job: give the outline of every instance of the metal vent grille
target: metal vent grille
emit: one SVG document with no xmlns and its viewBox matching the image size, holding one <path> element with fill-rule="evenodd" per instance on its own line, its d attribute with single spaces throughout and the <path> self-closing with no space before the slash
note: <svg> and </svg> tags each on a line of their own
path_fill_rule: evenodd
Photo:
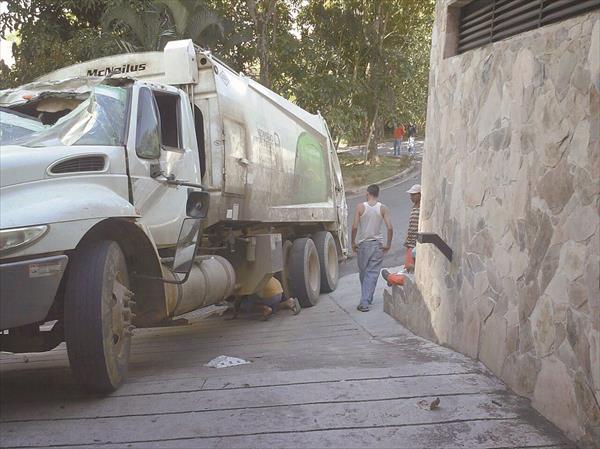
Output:
<svg viewBox="0 0 600 449">
<path fill-rule="evenodd" d="M 86 156 L 84 157 L 78 157 L 61 162 L 51 167 L 50 173 L 55 174 L 59 174 L 81 172 L 96 172 L 103 171 L 105 167 L 105 158 L 102 156 Z"/>
<path fill-rule="evenodd" d="M 476 0 L 461 8 L 460 15 L 458 49 L 458 54 L 520 33 L 538 28 L 551 23 L 569 18 L 579 14 L 587 12 L 600 7 L 600 0 Z"/>
</svg>

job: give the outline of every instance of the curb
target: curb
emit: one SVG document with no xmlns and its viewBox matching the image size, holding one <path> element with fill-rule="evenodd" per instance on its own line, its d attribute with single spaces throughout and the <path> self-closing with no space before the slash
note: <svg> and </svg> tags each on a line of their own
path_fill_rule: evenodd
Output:
<svg viewBox="0 0 600 449">
<path fill-rule="evenodd" d="M 411 166 L 399 173 L 390 177 L 381 180 L 376 183 L 383 189 L 390 187 L 390 186 L 386 184 L 395 183 L 400 183 L 410 178 L 419 167 L 420 169 L 421 161 L 414 161 Z M 362 194 L 366 191 L 367 185 L 362 186 L 351 189 L 345 191 L 347 200 L 357 196 Z"/>
</svg>

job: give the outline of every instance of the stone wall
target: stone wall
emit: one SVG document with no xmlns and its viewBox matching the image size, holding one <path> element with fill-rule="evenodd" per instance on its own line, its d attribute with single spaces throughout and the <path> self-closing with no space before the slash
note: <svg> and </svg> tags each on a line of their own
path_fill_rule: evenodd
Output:
<svg viewBox="0 0 600 449">
<path fill-rule="evenodd" d="M 407 294 L 411 301 L 422 301 L 414 315 L 430 322 L 412 326 L 417 332 L 430 333 L 429 337 L 482 361 L 517 393 L 530 397 L 535 408 L 584 446 L 593 447 L 600 441 L 600 218 L 600 14 L 598 10 L 501 41 L 457 56 L 447 57 L 446 38 L 453 39 L 452 30 L 447 30 L 447 7 L 451 0 L 438 0 L 432 44 L 430 87 L 422 180 L 423 190 L 420 231 L 439 233 L 455 252 L 451 263 L 432 245 L 419 245 L 416 271 L 417 293 Z"/>
</svg>

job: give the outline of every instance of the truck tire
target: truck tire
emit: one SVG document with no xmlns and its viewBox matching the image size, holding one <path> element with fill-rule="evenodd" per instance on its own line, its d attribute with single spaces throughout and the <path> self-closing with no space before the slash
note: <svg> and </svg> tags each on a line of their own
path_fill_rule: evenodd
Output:
<svg viewBox="0 0 600 449">
<path fill-rule="evenodd" d="M 280 282 L 284 291 L 284 295 L 288 298 L 293 297 L 290 285 L 289 256 L 293 245 L 291 241 L 285 240 L 282 245 L 282 263 L 283 267 L 282 271 L 275 274 L 275 276 Z"/>
<path fill-rule="evenodd" d="M 119 245 L 113 241 L 104 240 L 91 243 L 77 250 L 70 260 L 68 277 L 65 293 L 64 315 L 65 337 L 71 369 L 77 382 L 90 392 L 101 393 L 109 393 L 117 389 L 125 379 L 129 360 L 132 327 L 130 324 L 132 317 L 130 300 L 132 295 L 129 289 L 129 280 L 126 261 Z"/>
<path fill-rule="evenodd" d="M 333 235 L 329 232 L 325 231 L 321 231 L 313 234 L 313 240 L 315 244 L 320 262 L 321 284 L 321 292 L 326 293 L 334 291 L 337 286 L 339 278 L 339 266 L 337 248 Z"/>
<path fill-rule="evenodd" d="M 309 238 L 299 238 L 293 242 L 289 257 L 290 285 L 292 295 L 297 297 L 302 307 L 310 307 L 315 305 L 319 298 L 321 283 L 320 268 L 319 257 L 314 242 Z"/>
</svg>

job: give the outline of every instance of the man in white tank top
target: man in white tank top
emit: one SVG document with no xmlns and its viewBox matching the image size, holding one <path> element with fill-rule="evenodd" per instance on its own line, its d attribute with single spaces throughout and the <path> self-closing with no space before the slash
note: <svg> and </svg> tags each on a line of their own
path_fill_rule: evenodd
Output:
<svg viewBox="0 0 600 449">
<path fill-rule="evenodd" d="M 367 201 L 357 206 L 352 229 L 352 247 L 357 256 L 357 260 L 361 285 L 361 299 L 357 309 L 367 313 L 373 301 L 373 296 L 381 268 L 384 254 L 390 249 L 393 236 L 393 229 L 388 208 L 378 201 L 379 189 L 378 185 L 370 185 L 367 189 Z M 385 222 L 387 229 L 387 242 L 384 246 L 383 240 L 382 227 Z"/>
</svg>

